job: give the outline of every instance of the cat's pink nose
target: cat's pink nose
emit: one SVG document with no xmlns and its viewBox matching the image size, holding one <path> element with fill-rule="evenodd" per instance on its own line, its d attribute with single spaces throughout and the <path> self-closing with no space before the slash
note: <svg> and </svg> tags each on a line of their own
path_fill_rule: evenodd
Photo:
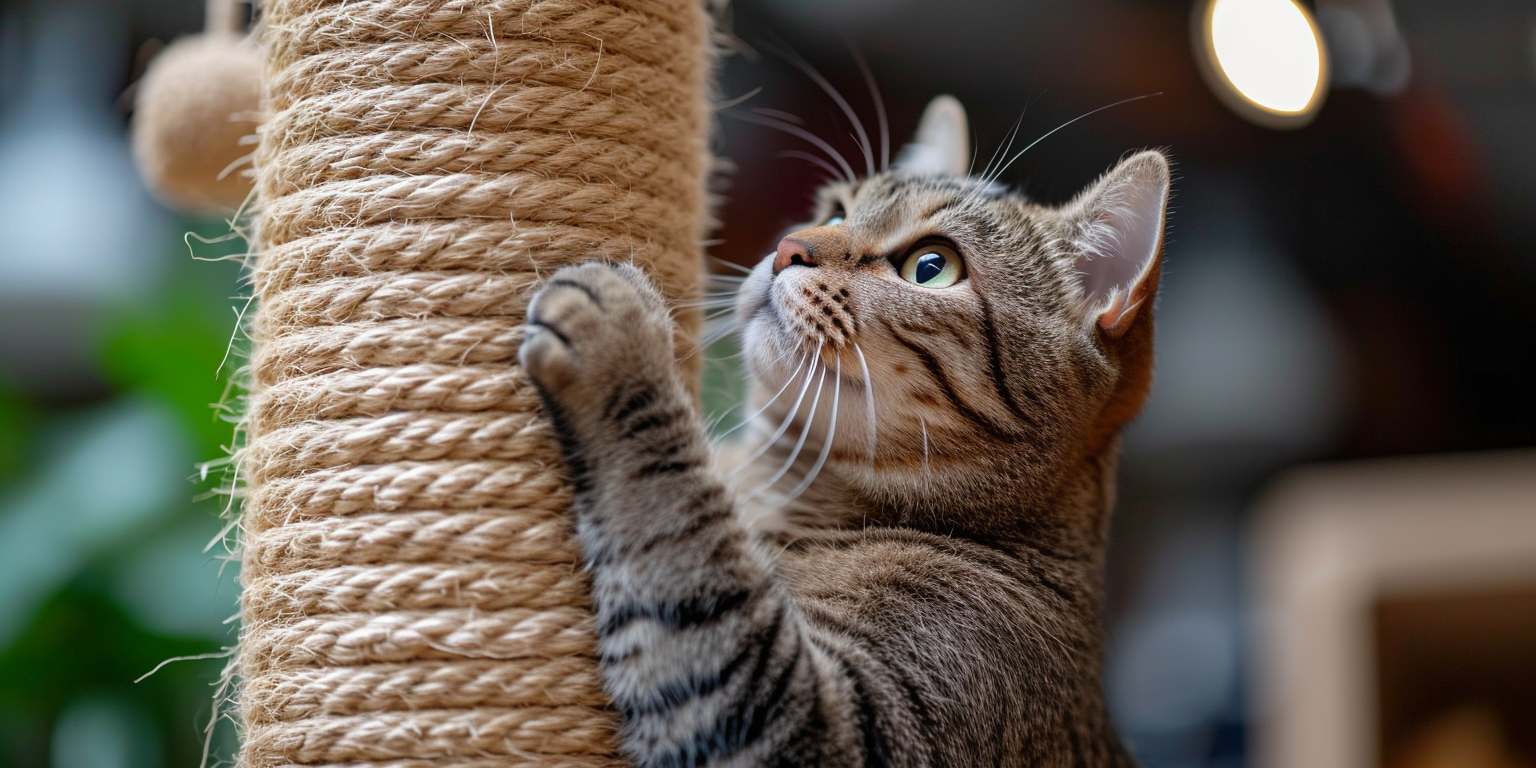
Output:
<svg viewBox="0 0 1536 768">
<path fill-rule="evenodd" d="M 785 237 L 778 245 L 774 262 L 773 273 L 777 274 L 791 265 L 800 265 L 810 267 L 818 264 L 813 245 L 809 242 L 791 237 Z"/>
</svg>

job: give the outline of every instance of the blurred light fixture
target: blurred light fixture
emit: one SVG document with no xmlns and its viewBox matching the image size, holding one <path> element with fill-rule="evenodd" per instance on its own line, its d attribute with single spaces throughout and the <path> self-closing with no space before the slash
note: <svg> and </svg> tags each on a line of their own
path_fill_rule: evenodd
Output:
<svg viewBox="0 0 1536 768">
<path fill-rule="evenodd" d="M 1197 62 L 1210 87 L 1229 108 L 1251 121 L 1271 128 L 1294 129 L 1310 124 L 1320 108 L 1328 87 L 1328 61 L 1324 41 L 1309 11 L 1294 0 L 1200 0 L 1196 3 L 1193 28 Z"/>
</svg>

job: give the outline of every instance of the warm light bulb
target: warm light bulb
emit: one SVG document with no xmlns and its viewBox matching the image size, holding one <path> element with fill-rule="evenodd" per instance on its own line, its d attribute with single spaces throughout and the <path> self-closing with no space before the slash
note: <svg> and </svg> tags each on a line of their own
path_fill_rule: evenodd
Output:
<svg viewBox="0 0 1536 768">
<path fill-rule="evenodd" d="M 1250 119 L 1277 127 L 1298 127 L 1310 121 L 1320 103 L 1326 87 L 1326 52 L 1316 26 L 1305 9 L 1292 0 L 1209 0 L 1197 18 L 1197 46 L 1201 48 L 1202 65 L 1212 86 L 1225 101 Z"/>
</svg>

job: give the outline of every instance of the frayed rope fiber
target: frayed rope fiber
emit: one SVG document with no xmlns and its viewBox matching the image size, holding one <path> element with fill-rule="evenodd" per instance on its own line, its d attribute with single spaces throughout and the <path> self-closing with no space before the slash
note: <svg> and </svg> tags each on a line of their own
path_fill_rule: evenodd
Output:
<svg viewBox="0 0 1536 768">
<path fill-rule="evenodd" d="M 269 0 L 258 33 L 265 60 L 266 115 L 257 153 L 255 291 L 242 520 L 243 627 L 238 661 L 244 768 L 302 765 L 483 768 L 616 766 L 616 718 L 597 681 L 593 624 L 568 514 L 571 495 L 558 449 L 527 379 L 515 366 L 521 324 L 531 289 L 560 266 L 595 259 L 636 263 L 653 274 L 670 298 L 686 306 L 700 291 L 707 155 L 708 26 L 701 0 Z M 678 350 L 685 354 L 697 344 L 698 312 L 680 311 Z"/>
</svg>

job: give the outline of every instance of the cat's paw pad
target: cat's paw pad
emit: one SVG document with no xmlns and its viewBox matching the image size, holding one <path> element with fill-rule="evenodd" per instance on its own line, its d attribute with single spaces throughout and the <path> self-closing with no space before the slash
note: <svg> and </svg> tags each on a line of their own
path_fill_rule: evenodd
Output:
<svg viewBox="0 0 1536 768">
<path fill-rule="evenodd" d="M 671 361 L 670 321 L 661 295 L 641 271 L 633 267 L 589 263 L 560 269 L 533 298 L 529 308 L 519 360 L 525 370 L 546 394 L 557 397 L 571 390 L 590 388 L 611 373 L 628 373 Z"/>
</svg>

